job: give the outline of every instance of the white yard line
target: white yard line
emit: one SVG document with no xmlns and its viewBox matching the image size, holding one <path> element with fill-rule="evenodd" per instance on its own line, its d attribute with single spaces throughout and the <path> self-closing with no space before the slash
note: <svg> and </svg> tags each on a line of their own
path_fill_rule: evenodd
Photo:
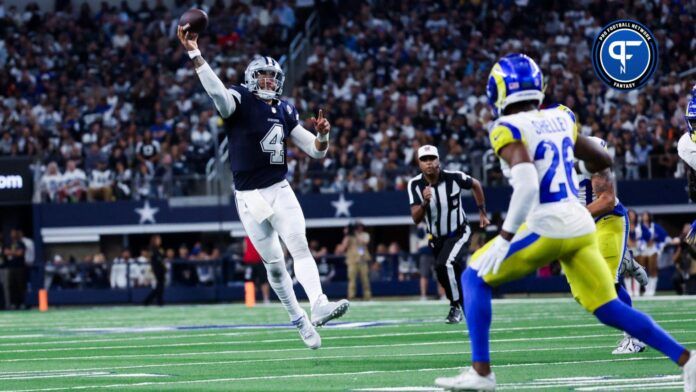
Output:
<svg viewBox="0 0 696 392">
<path fill-rule="evenodd" d="M 0 363 L 48 361 L 65 360 L 101 359 L 124 358 L 170 357 L 195 355 L 244 354 L 255 354 L 284 352 L 305 351 L 307 348 L 284 348 L 282 349 L 259 349 L 214 351 L 171 353 L 125 354 L 85 356 L 59 357 L 25 358 L 19 358 L 1 359 Z M 468 339 L 431 342 L 404 343 L 369 345 L 323 347 L 322 351 L 329 350 L 370 349 L 374 348 L 397 347 L 433 346 L 440 345 L 463 344 L 469 345 Z M 552 337 L 518 338 L 490 339 L 490 343 L 521 342 L 542 341 L 565 340 L 569 339 L 569 336 L 550 336 Z M 179 343 L 162 346 L 148 346 L 148 348 L 165 347 L 177 347 L 210 345 L 215 346 L 221 345 L 221 342 L 206 343 L 208 342 L 202 342 L 197 344 L 183 343 Z M 575 335 L 573 339 L 597 339 L 611 337 L 616 337 L 617 333 L 607 334 Z M 144 346 L 117 346 L 111 349 L 145 348 Z M 104 350 L 110 348 L 100 347 L 93 348 L 83 348 L 90 350 Z M 299 343 L 299 339 L 290 339 L 287 341 L 295 341 Z M 332 339 L 341 339 L 341 337 L 335 337 Z M 44 351 L 40 349 L 36 352 Z M 258 343 L 263 341 L 251 342 Z"/>
<path fill-rule="evenodd" d="M 95 332 L 123 333 L 140 332 L 179 332 L 188 327 L 192 331 L 205 330 L 206 327 L 224 329 L 258 329 L 263 327 L 264 323 L 274 325 L 282 325 L 285 321 L 258 321 L 258 319 L 246 321 L 242 319 L 228 320 L 211 320 L 209 324 L 179 324 L 175 322 L 170 325 L 145 325 L 138 327 L 132 327 L 132 325 L 138 325 L 140 321 L 150 322 L 152 318 L 142 320 L 138 318 L 134 319 L 130 318 L 122 318 L 116 323 L 104 323 L 100 320 L 92 325 L 86 325 L 84 320 L 74 324 L 37 322 L 35 326 L 49 331 L 56 330 L 61 333 L 68 332 Z M 537 320 L 541 317 L 545 320 L 573 321 L 584 320 L 593 320 L 591 315 L 581 312 L 576 315 L 556 315 L 547 313 L 526 312 L 519 315 L 510 314 L 494 315 L 494 322 L 499 323 L 510 323 L 528 320 Z M 422 314 L 414 312 L 414 316 L 420 316 L 420 318 L 413 317 L 407 318 L 390 318 L 383 314 L 384 320 L 365 320 L 356 322 L 376 323 L 380 322 L 396 324 L 400 323 L 427 324 L 440 324 L 444 321 L 438 316 L 423 318 Z M 6 323 L 5 332 L 15 331 L 26 331 L 30 325 L 20 320 L 16 323 Z M 663 312 L 657 311 L 647 313 L 653 316 L 658 317 L 662 316 L 683 315 L 687 310 Z M 14 325 L 21 325 L 23 328 L 8 328 Z M 672 320 L 657 320 L 661 323 L 674 321 Z M 383 324 L 374 327 L 385 327 Z M 121 324 L 116 327 L 112 324 Z M 693 319 L 683 321 L 693 321 Z"/>
<path fill-rule="evenodd" d="M 512 389 L 516 390 L 523 389 L 536 389 L 557 388 L 561 387 L 566 388 L 588 386 L 598 387 L 603 385 L 603 389 L 621 389 L 623 386 L 641 383 L 637 385 L 662 385 L 666 383 L 680 382 L 682 376 L 676 375 L 669 376 L 661 376 L 637 378 L 619 378 L 608 376 L 588 377 L 584 379 L 572 378 L 564 380 L 562 378 L 549 381 L 542 379 L 534 380 L 530 382 L 512 383 L 501 384 L 496 388 L 501 390 L 508 389 Z"/>
<path fill-rule="evenodd" d="M 298 379 L 325 377 L 337 377 L 375 375 L 376 374 L 394 374 L 410 372 L 443 372 L 461 369 L 458 367 L 445 367 L 441 368 L 432 368 L 389 370 L 383 370 L 339 373 L 321 373 L 244 377 L 217 378 L 211 379 L 155 382 L 128 383 L 104 385 L 84 385 L 69 387 L 47 388 L 14 390 L 6 392 L 29 392 L 71 390 L 98 389 L 109 388 L 133 388 L 149 386 L 163 387 L 168 386 L 228 382 L 237 382 L 267 380 Z M 553 363 L 543 362 L 498 365 L 494 368 L 520 367 L 533 366 L 554 366 L 571 365 L 591 363 L 609 363 L 626 361 L 649 360 L 665 360 L 662 358 L 654 358 L 644 357 L 642 358 L 628 358 L 576 361 L 560 362 Z"/>
<path fill-rule="evenodd" d="M 466 355 L 472 353 L 469 351 L 454 351 L 452 352 L 416 353 L 392 354 L 366 354 L 360 355 L 308 356 L 281 358 L 248 359 L 244 360 L 209 361 L 174 363 L 122 366 L 74 369 L 47 370 L 41 372 L 46 374 L 53 373 L 94 371 L 111 371 L 127 369 L 138 369 L 168 367 L 216 365 L 275 362 L 312 360 L 320 359 L 322 360 L 335 359 L 359 359 L 368 357 L 372 358 L 376 357 L 381 358 L 416 357 L 438 356 L 447 355 Z M 491 353 L 505 353 L 551 351 L 572 351 L 602 349 L 613 349 L 615 345 L 597 345 L 593 346 L 567 346 L 555 348 L 533 348 L 492 350 Z M 37 373 L 37 370 L 29 371 L 5 372 L 0 373 L 0 378 L 7 376 L 12 376 L 32 373 Z"/>
<path fill-rule="evenodd" d="M 683 381 L 675 381 L 669 382 L 644 385 L 646 384 L 633 384 L 617 386 L 606 386 L 586 387 L 582 387 L 575 389 L 578 391 L 599 391 L 603 390 L 606 391 L 629 390 L 647 390 L 651 391 L 658 390 L 682 390 L 683 385 Z"/>
<path fill-rule="evenodd" d="M 268 330 L 252 332 L 231 332 L 169 335 L 146 337 L 131 337 L 104 339 L 81 339 L 62 341 L 36 342 L 2 343 L 0 347 L 25 346 L 41 346 L 57 344 L 74 344 L 78 345 L 86 343 L 111 342 L 157 339 L 190 338 L 224 336 L 251 336 L 260 334 L 267 335 Z M 79 348 L 69 347 L 4 350 L 0 350 L 0 354 L 7 353 L 18 353 L 38 351 L 52 351 L 85 350 L 153 347 L 172 347 L 188 345 L 239 344 L 274 343 L 295 341 L 294 337 L 285 339 L 272 339 L 257 341 L 218 342 L 202 343 L 188 343 L 129 346 L 83 347 Z M 606 328 L 603 324 L 598 322 L 587 324 L 573 324 L 515 327 L 507 327 L 491 328 L 491 333 L 519 331 L 589 328 Z M 432 335 L 445 334 L 460 334 L 467 335 L 467 330 L 458 330 L 454 331 L 434 331 L 403 333 L 393 333 L 362 335 L 353 335 L 322 338 L 326 340 L 402 336 Z M 672 319 L 660 321 L 663 324 L 696 321 L 696 319 Z M 296 333 L 295 328 L 288 325 L 288 329 L 280 328 L 273 333 Z"/>
<path fill-rule="evenodd" d="M 5 363 L 28 362 L 59 361 L 95 359 L 136 358 L 160 358 L 190 356 L 255 354 L 275 352 L 286 352 L 307 351 L 307 348 L 287 348 L 283 349 L 257 350 L 234 350 L 171 353 L 149 354 L 126 354 L 104 355 L 70 357 L 46 358 L 20 358 L 4 359 L 0 361 Z M 379 344 L 356 346 L 323 347 L 321 351 L 360 349 L 406 347 L 435 346 L 457 344 L 469 345 L 467 341 L 463 340 L 462 341 L 430 342 L 389 344 Z M 552 337 L 524 338 L 502 339 L 491 339 L 491 343 L 529 341 L 566 340 L 569 336 L 556 336 Z M 542 351 L 562 351 L 566 348 L 558 347 L 560 348 L 528 348 L 505 350 L 496 350 L 490 352 L 509 352 Z M 598 335 L 592 335 L 574 336 L 574 338 L 591 339 L 609 337 L 615 336 L 615 334 L 602 334 Z M 259 362 L 270 362 L 274 360 L 262 359 L 247 359 L 240 362 L 250 362 L 254 361 Z M 372 357 L 378 355 L 376 354 L 366 354 L 363 356 Z M 321 358 L 325 358 L 318 356 L 314 356 L 304 359 Z M 696 342 L 682 342 L 686 344 L 696 343 Z M 601 347 L 614 347 L 612 346 L 598 346 Z M 467 351 L 462 351 L 463 354 L 467 354 Z M 337 358 L 345 358 L 345 355 Z M 417 354 L 405 354 L 408 355 L 419 355 Z M 387 354 L 386 358 L 392 354 Z"/>
<path fill-rule="evenodd" d="M 187 305 L 181 306 L 173 313 L 169 307 L 156 316 L 160 319 L 171 319 L 173 323 L 191 314 L 186 308 L 213 308 L 206 317 L 210 317 L 213 323 L 224 323 L 229 316 L 231 311 L 238 309 L 244 309 L 242 305 Z M 152 320 L 152 316 L 144 317 L 137 317 L 132 314 L 135 308 L 136 313 L 138 308 L 128 307 L 108 307 L 110 312 L 116 310 L 125 314 L 114 317 L 100 317 L 98 322 L 102 325 L 112 325 L 117 324 L 124 325 L 124 318 L 128 318 L 128 325 L 132 325 L 133 321 L 145 323 Z M 86 313 L 90 315 L 106 311 L 105 308 L 94 307 L 88 310 L 82 309 L 78 311 L 79 315 L 74 317 L 76 311 L 69 310 L 64 312 L 60 311 L 48 315 L 49 317 L 60 312 L 61 316 L 61 323 L 54 323 L 50 326 L 84 326 Z M 540 304 L 551 305 L 556 304 L 575 303 L 571 298 L 524 298 L 520 299 L 510 299 L 492 300 L 495 305 L 528 305 Z M 367 303 L 351 303 L 352 308 L 367 308 L 383 306 L 391 307 L 395 304 L 412 307 L 431 307 L 442 303 L 437 301 L 376 301 Z M 23 312 L 21 317 L 11 321 L 13 314 L 9 312 L 7 320 L 0 321 L 0 326 L 7 327 L 18 325 L 25 327 L 44 327 L 48 324 L 44 321 L 29 322 Z M 660 296 L 658 297 L 645 297 L 633 298 L 634 302 L 648 305 L 655 302 L 686 302 L 692 300 L 686 296 Z M 271 306 L 263 306 L 269 309 L 282 309 L 279 305 L 275 304 Z M 546 317 L 555 317 L 548 313 L 540 314 Z M 520 315 L 529 315 L 529 312 L 520 312 Z M 259 320 L 249 315 L 249 320 Z M 394 314 L 403 315 L 404 312 L 394 312 Z M 246 319 L 247 315 L 243 313 L 242 320 Z M 270 320 L 276 320 L 276 317 L 269 317 Z M 239 322 L 239 318 L 235 318 L 234 322 Z"/>
<path fill-rule="evenodd" d="M 0 354 L 28 353 L 37 352 L 83 351 L 133 349 L 158 348 L 216 346 L 223 346 L 251 345 L 265 343 L 273 343 L 298 342 L 298 338 L 284 338 L 280 339 L 272 339 L 224 342 L 217 341 L 207 342 L 193 342 L 161 344 L 139 345 L 100 346 L 84 347 L 37 348 L 31 349 L 1 350 Z M 438 335 L 466 335 L 466 331 L 456 330 L 458 331 L 438 331 L 394 333 L 340 336 L 331 336 L 322 338 L 323 341 L 332 340 L 369 339 L 377 338 L 396 337 Z M 545 340 L 553 340 L 562 338 L 563 337 L 543 337 L 541 338 L 521 338 L 493 339 L 492 342 L 508 342 L 525 341 L 538 339 Z M 610 336 L 618 336 L 618 333 L 609 335 L 591 335 L 573 336 L 573 338 L 577 338 L 597 336 L 603 337 Z M 690 330 L 684 332 L 696 332 L 696 330 Z M 267 350 L 254 350 L 259 352 Z"/>
</svg>

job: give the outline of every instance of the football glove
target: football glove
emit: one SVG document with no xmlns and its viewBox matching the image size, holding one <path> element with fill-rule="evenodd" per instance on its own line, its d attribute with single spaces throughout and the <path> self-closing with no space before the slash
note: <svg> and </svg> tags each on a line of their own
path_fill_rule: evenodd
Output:
<svg viewBox="0 0 696 392">
<path fill-rule="evenodd" d="M 482 277 L 490 273 L 497 273 L 508 252 L 511 243 L 500 236 L 498 236 L 494 239 L 492 244 L 477 261 L 478 272 L 477 276 Z"/>
</svg>

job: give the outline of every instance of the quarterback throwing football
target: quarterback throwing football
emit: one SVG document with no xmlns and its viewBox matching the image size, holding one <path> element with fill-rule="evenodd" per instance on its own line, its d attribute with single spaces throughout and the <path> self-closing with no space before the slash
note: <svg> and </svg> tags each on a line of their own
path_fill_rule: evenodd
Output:
<svg viewBox="0 0 696 392">
<path fill-rule="evenodd" d="M 263 259 L 271 286 L 283 304 L 306 345 L 313 350 L 321 347 L 321 339 L 315 328 L 345 314 L 349 306 L 348 300 L 330 302 L 323 293 L 317 268 L 308 246 L 303 213 L 295 195 L 285 178 L 287 171 L 285 141 L 288 137 L 311 158 L 324 158 L 328 148 L 330 124 L 321 111 L 314 121 L 317 137 L 299 123 L 299 115 L 294 106 L 281 99 L 284 73 L 278 62 L 269 57 L 256 57 L 246 68 L 243 85 L 226 87 L 203 58 L 197 44 L 197 34 L 187 32 L 180 26 L 177 33 L 179 39 L 193 61 L 200 81 L 223 119 L 229 146 L 229 153 L 235 188 L 235 199 L 240 219 L 253 244 Z M 291 278 L 286 270 L 284 256 L 279 237 L 283 240 L 294 260 L 295 272 L 309 299 L 311 306 L 311 321 L 296 299 Z"/>
</svg>

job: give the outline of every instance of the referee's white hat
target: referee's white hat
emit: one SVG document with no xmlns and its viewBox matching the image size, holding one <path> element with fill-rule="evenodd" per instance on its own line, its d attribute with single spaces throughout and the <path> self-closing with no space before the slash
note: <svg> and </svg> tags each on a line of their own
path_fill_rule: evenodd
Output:
<svg viewBox="0 0 696 392">
<path fill-rule="evenodd" d="M 431 145 L 422 145 L 418 150 L 418 159 L 420 159 L 423 157 L 429 156 L 433 156 L 439 159 L 439 156 L 438 151 L 436 147 Z"/>
</svg>

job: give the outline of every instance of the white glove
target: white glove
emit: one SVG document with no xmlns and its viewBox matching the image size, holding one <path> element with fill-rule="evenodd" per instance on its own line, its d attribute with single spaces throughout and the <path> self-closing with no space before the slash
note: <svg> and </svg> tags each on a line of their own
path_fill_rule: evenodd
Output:
<svg viewBox="0 0 696 392">
<path fill-rule="evenodd" d="M 478 276 L 482 277 L 490 273 L 497 273 L 510 247 L 510 242 L 498 235 L 488 250 L 477 260 Z"/>
</svg>

